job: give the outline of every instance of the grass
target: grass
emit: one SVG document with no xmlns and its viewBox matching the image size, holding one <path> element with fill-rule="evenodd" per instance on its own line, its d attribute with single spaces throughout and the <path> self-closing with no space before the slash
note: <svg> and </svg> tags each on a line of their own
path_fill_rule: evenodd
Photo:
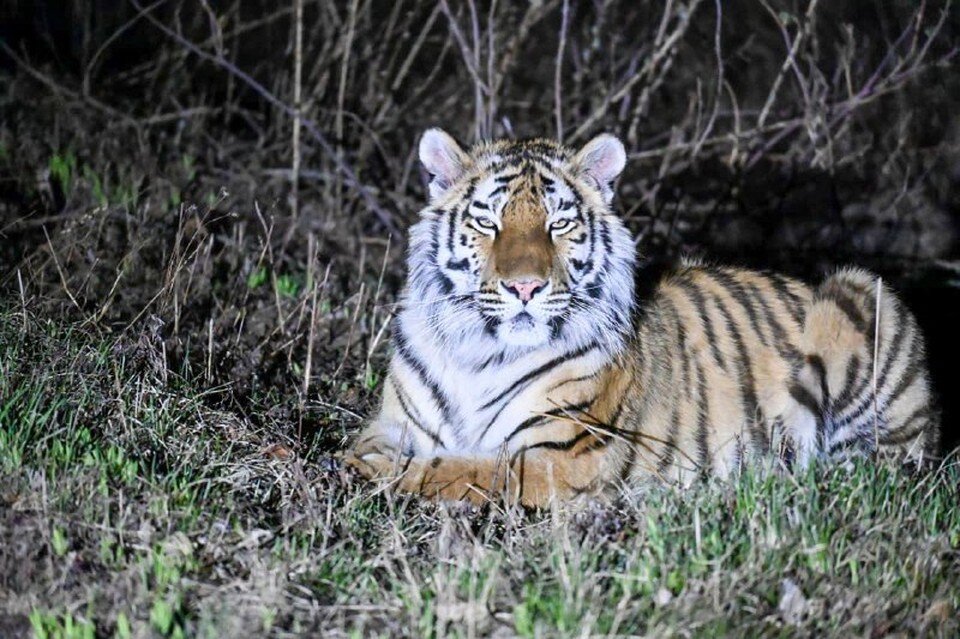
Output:
<svg viewBox="0 0 960 639">
<path fill-rule="evenodd" d="M 864 462 L 847 467 L 813 468 L 797 477 L 758 468 L 729 483 L 706 483 L 685 491 L 653 486 L 637 490 L 613 504 L 580 504 L 573 508 L 534 513 L 424 504 L 351 481 L 318 443 L 276 455 L 283 424 L 250 419 L 217 406 L 215 394 L 157 366 L 149 342 L 137 336 L 118 336 L 7 311 L 0 318 L 0 634 L 46 637 L 239 636 L 322 632 L 327 636 L 410 635 L 435 636 L 731 635 L 748 636 L 891 633 L 951 635 L 960 630 L 955 612 L 960 604 L 960 469 L 954 462 L 920 476 Z"/>
</svg>

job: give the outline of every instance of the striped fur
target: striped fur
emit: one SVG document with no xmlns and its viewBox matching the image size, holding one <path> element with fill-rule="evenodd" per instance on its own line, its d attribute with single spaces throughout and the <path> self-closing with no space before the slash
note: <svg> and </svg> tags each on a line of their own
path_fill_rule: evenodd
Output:
<svg viewBox="0 0 960 639">
<path fill-rule="evenodd" d="M 602 135 L 576 154 L 550 141 L 498 142 L 462 151 L 450 137 L 434 129 L 421 142 L 421 159 L 432 175 L 431 202 L 411 231 L 408 282 L 394 327 L 394 349 L 380 411 L 354 443 L 345 460 L 368 478 L 391 477 L 399 489 L 432 497 L 481 501 L 503 492 L 531 507 L 583 493 L 602 494 L 623 483 L 651 478 L 683 483 L 704 475 L 727 476 L 757 456 L 778 456 L 789 465 L 806 465 L 810 460 L 876 452 L 897 459 L 924 460 L 937 450 L 938 416 L 931 397 L 922 336 L 913 316 L 886 286 L 878 293 L 876 277 L 859 269 L 843 269 L 814 287 L 778 274 L 687 264 L 662 280 L 651 298 L 636 309 L 633 290 L 634 244 L 610 206 L 614 183 L 626 159 L 620 142 Z"/>
</svg>

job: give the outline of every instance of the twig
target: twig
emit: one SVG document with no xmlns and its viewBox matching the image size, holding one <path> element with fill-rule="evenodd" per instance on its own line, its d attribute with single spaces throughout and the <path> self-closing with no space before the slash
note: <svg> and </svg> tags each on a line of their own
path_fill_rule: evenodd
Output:
<svg viewBox="0 0 960 639">
<path fill-rule="evenodd" d="M 392 235 L 387 241 L 376 288 L 372 303 L 372 307 L 375 312 L 378 307 L 390 251 Z M 389 311 L 386 319 L 372 341 L 368 349 L 365 365 L 364 377 L 365 381 L 369 375 L 371 358 L 380 341 L 382 336 L 389 324 L 392 315 Z"/>
<path fill-rule="evenodd" d="M 483 99 L 483 94 L 491 92 L 479 74 L 479 70 L 475 61 L 475 54 L 471 50 L 460 29 L 455 18 L 450 10 L 447 0 L 441 0 L 440 5 L 449 23 L 451 32 L 460 49 L 462 57 L 474 83 L 475 119 L 475 137 L 478 141 L 483 139 L 485 133 L 481 122 L 484 118 Z"/>
<path fill-rule="evenodd" d="M 721 43 L 721 31 L 723 14 L 722 9 L 721 0 L 715 0 L 715 5 L 716 21 L 714 39 L 714 50 L 717 67 L 717 77 L 713 103 L 713 108 L 709 119 L 701 134 L 697 138 L 697 142 L 693 148 L 692 155 L 694 156 L 698 155 L 703 141 L 708 139 L 713 130 L 718 114 L 725 79 L 724 74 L 724 66 Z"/>
<path fill-rule="evenodd" d="M 316 331 L 316 319 L 317 309 L 327 285 L 332 263 L 328 263 L 323 279 L 318 285 L 315 278 L 312 295 L 310 322 L 308 334 L 307 351 L 307 355 L 305 365 L 303 385 L 303 398 L 304 402 L 308 396 L 312 366 L 312 358 L 314 347 Z M 312 271 L 316 256 L 311 254 L 311 269 Z M 312 234 L 310 238 L 312 244 L 314 241 Z"/>
<path fill-rule="evenodd" d="M 475 117 L 477 129 L 477 140 L 487 139 L 490 133 L 489 128 L 489 119 L 485 107 L 483 97 L 484 93 L 479 85 L 475 85 Z M 471 21 L 471 30 L 473 45 L 474 67 L 477 71 L 478 77 L 480 72 L 481 44 L 480 37 L 479 20 L 475 0 L 467 0 Z"/>
<path fill-rule="evenodd" d="M 134 7 L 143 12 L 146 18 L 158 29 L 201 58 L 217 65 L 244 83 L 270 104 L 289 117 L 295 117 L 295 109 L 281 100 L 250 75 L 222 56 L 209 53 L 150 15 L 140 4 L 138 0 L 129 0 Z M 323 151 L 334 163 L 338 171 L 343 174 L 346 184 L 355 189 L 368 207 L 389 230 L 399 232 L 391 214 L 384 210 L 370 193 L 368 187 L 360 182 L 355 173 L 345 160 L 338 156 L 335 150 L 314 122 L 308 118 L 301 118 L 301 124 L 320 146 Z"/>
<path fill-rule="evenodd" d="M 346 95 L 346 89 L 349 71 L 359 0 L 352 0 L 349 7 L 348 24 L 346 33 L 344 37 L 343 52 L 341 60 L 337 98 L 337 106 L 334 124 L 334 129 L 337 142 L 336 152 L 338 161 L 343 161 L 344 154 L 343 150 L 344 128 L 344 107 Z M 340 192 L 341 186 L 339 178 L 335 185 L 335 193 L 336 211 L 341 211 L 343 199 Z"/>
<path fill-rule="evenodd" d="M 364 304 L 364 298 L 366 291 L 365 282 L 361 282 L 360 288 L 350 327 L 348 332 L 343 354 L 340 362 L 332 376 L 335 380 L 338 377 L 340 372 L 346 364 L 352 345 L 353 338 L 360 311 Z"/>
<path fill-rule="evenodd" d="M 291 208 L 292 218 L 294 222 L 298 219 L 299 205 L 298 193 L 299 187 L 299 178 L 301 162 L 300 134 L 302 111 L 302 51 L 303 29 L 303 0 L 294 0 L 295 16 L 294 82 L 294 122 L 292 134 L 292 150 L 293 154 L 291 172 Z M 296 224 L 291 224 L 292 229 Z"/>
<path fill-rule="evenodd" d="M 488 43 L 487 50 L 487 84 L 490 89 L 488 96 L 487 113 L 487 120 L 488 134 L 493 135 L 493 127 L 497 114 L 497 91 L 495 74 L 496 44 L 496 13 L 498 6 L 497 0 L 492 0 L 490 4 L 487 21 L 487 39 Z"/>
<path fill-rule="evenodd" d="M 788 69 L 796 68 L 796 56 L 802 43 L 807 35 L 807 28 L 798 28 L 798 34 L 791 44 L 785 26 L 774 9 L 768 4 L 767 0 L 760 0 L 764 7 L 776 22 L 789 46 L 786 57 L 768 95 L 757 122 L 758 128 L 763 126 L 776 99 L 777 94 Z M 812 0 L 806 11 L 805 19 L 809 25 L 819 0 Z"/>
<path fill-rule="evenodd" d="M 20 297 L 22 310 L 23 329 L 23 333 L 26 334 L 28 330 L 28 318 L 25 286 L 22 277 L 21 271 L 18 267 L 17 272 L 17 277 Z"/>
<path fill-rule="evenodd" d="M 417 55 L 425 42 L 431 28 L 439 15 L 440 9 L 440 5 L 436 5 L 425 22 L 418 36 L 413 45 L 410 49 L 394 79 L 390 86 L 391 91 L 395 91 L 401 86 Z"/>
<path fill-rule="evenodd" d="M 131 117 L 88 95 L 84 95 L 62 86 L 30 65 L 16 54 L 4 41 L 0 38 L 0 48 L 30 75 L 56 93 L 80 101 L 85 102 L 113 118 L 121 120 L 129 124 L 136 124 L 136 120 Z"/>
<path fill-rule="evenodd" d="M 556 134 L 558 142 L 563 143 L 562 96 L 562 63 L 566 42 L 569 17 L 569 0 L 563 0 L 561 15 L 561 22 L 559 42 L 556 58 L 554 84 L 555 110 Z"/>
<path fill-rule="evenodd" d="M 42 228 L 52 257 L 64 290 L 70 300 L 79 311 L 81 307 L 79 304 L 70 289 L 49 235 L 45 226 Z"/>
<path fill-rule="evenodd" d="M 208 336 L 207 351 L 206 374 L 206 380 L 208 384 L 212 383 L 213 377 L 212 369 L 213 355 L 213 332 L 214 318 L 210 317 L 208 321 Z"/>
<path fill-rule="evenodd" d="M 874 416 L 875 451 L 879 451 L 879 429 L 878 408 L 877 387 L 878 365 L 880 337 L 880 323 L 882 280 L 878 275 L 876 282 L 876 289 L 875 298 L 876 302 L 875 311 L 874 347 L 873 354 L 872 388 Z"/>
<path fill-rule="evenodd" d="M 118 28 L 101 44 L 85 66 L 82 84 L 82 95 L 89 98 L 90 92 L 90 85 L 91 77 L 101 55 L 121 36 L 134 26 L 137 21 L 143 16 L 139 13 Z M 168 0 L 156 0 L 153 4 L 148 7 L 148 11 L 152 10 Z"/>
<path fill-rule="evenodd" d="M 667 59 L 687 30 L 691 22 L 691 18 L 702 0 L 692 0 L 685 10 L 677 12 L 679 17 L 678 24 L 672 33 L 665 39 L 661 45 L 647 60 L 642 68 L 623 83 L 619 89 L 605 99 L 602 104 L 591 113 L 571 135 L 571 140 L 579 139 L 589 131 L 606 112 L 610 105 L 624 99 L 639 82 L 652 74 L 661 62 Z M 671 9 L 668 3 L 663 19 L 667 22 L 670 16 L 666 13 Z M 645 92 L 645 96 L 649 96 L 649 92 Z"/>
</svg>

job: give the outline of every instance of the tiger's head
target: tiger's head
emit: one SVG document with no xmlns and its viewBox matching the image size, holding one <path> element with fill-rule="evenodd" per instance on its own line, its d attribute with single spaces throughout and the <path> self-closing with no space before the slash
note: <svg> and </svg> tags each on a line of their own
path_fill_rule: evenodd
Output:
<svg viewBox="0 0 960 639">
<path fill-rule="evenodd" d="M 527 350 L 559 341 L 574 346 L 593 342 L 617 350 L 630 324 L 633 301 L 634 244 L 630 234 L 611 207 L 615 182 L 625 166 L 626 156 L 622 143 L 612 135 L 600 135 L 575 152 L 548 140 L 491 142 L 464 150 L 444 131 L 430 128 L 420 140 L 419 157 L 430 177 L 430 202 L 411 231 L 407 304 L 427 305 L 431 326 L 452 342 L 460 342 L 472 332 L 486 340 L 488 349 L 507 351 Z"/>
</svg>

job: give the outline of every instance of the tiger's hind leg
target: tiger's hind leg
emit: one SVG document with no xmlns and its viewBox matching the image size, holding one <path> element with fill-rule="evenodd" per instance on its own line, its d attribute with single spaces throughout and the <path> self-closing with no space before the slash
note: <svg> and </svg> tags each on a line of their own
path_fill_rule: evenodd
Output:
<svg viewBox="0 0 960 639">
<path fill-rule="evenodd" d="M 877 450 L 880 454 L 920 460 L 935 453 L 938 440 L 938 417 L 931 394 L 922 335 L 914 317 L 888 287 L 879 285 L 875 275 L 859 269 L 844 269 L 829 277 L 818 287 L 805 319 L 800 348 L 804 357 L 797 369 L 790 387 L 790 394 L 796 404 L 793 422 L 798 425 L 796 441 L 803 461 L 813 455 L 835 457 Z M 879 293 L 879 322 L 877 316 Z"/>
</svg>

